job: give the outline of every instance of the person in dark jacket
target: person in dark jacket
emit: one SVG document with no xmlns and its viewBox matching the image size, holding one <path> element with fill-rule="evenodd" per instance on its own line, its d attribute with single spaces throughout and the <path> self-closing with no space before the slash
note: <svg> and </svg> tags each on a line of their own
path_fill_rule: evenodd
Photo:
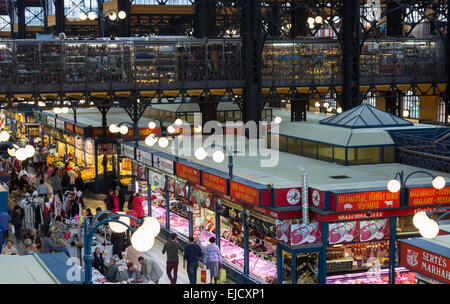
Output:
<svg viewBox="0 0 450 304">
<path fill-rule="evenodd" d="M 113 258 L 110 259 L 110 264 L 106 269 L 104 273 L 104 277 L 109 281 L 112 282 L 116 282 L 118 281 L 117 276 L 118 278 L 119 269 L 117 265 L 116 264 L 116 260 Z"/>
<path fill-rule="evenodd" d="M 61 181 L 62 192 L 64 193 L 69 190 L 71 189 L 70 186 L 70 177 L 67 172 L 67 170 L 64 170 L 63 173 Z"/>
<path fill-rule="evenodd" d="M 13 167 L 10 176 L 10 183 L 9 192 L 11 193 L 12 191 L 17 189 L 19 181 L 17 172 L 15 167 Z"/>
<path fill-rule="evenodd" d="M 98 270 L 103 275 L 106 269 L 104 262 L 104 259 L 102 255 L 101 249 L 98 247 L 97 247 L 94 252 L 93 255 L 94 259 L 93 263 L 93 267 Z"/>
<path fill-rule="evenodd" d="M 16 205 L 12 211 L 11 214 L 11 221 L 14 226 L 15 232 L 15 234 L 17 241 L 21 240 L 21 233 L 20 233 L 22 225 L 22 221 L 24 216 L 23 214 L 23 210 L 20 206 Z"/>
<path fill-rule="evenodd" d="M 53 211 L 54 210 L 50 209 L 47 214 L 47 215 L 44 220 L 43 231 L 42 231 L 44 235 L 47 235 L 49 231 L 50 227 L 53 217 Z"/>
<path fill-rule="evenodd" d="M 122 252 L 126 249 L 125 242 L 125 237 L 126 237 L 125 233 L 115 233 L 113 232 L 111 236 L 111 242 L 113 245 L 113 255 L 116 255 L 120 258 L 118 259 L 122 259 Z"/>
<path fill-rule="evenodd" d="M 78 173 L 78 175 L 75 180 L 75 186 L 78 191 L 84 191 L 85 189 L 84 181 L 83 180 L 81 176 L 81 173 Z"/>
<path fill-rule="evenodd" d="M 115 195 L 118 197 L 119 205 L 119 211 L 123 211 L 124 206 L 125 202 L 125 196 L 123 192 L 120 188 L 120 186 L 117 186 L 115 191 Z"/>
</svg>

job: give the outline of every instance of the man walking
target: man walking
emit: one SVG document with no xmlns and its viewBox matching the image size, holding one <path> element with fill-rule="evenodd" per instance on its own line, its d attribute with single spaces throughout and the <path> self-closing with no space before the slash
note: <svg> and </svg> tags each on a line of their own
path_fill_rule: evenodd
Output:
<svg viewBox="0 0 450 304">
<path fill-rule="evenodd" d="M 177 239 L 177 235 L 176 233 L 172 233 L 169 241 L 166 242 L 163 248 L 162 253 L 163 254 L 167 253 L 166 272 L 171 283 L 172 284 L 176 284 L 177 279 L 178 265 L 179 260 L 178 253 L 179 249 L 182 253 L 184 251 L 183 247 L 178 243 Z M 173 277 L 172 274 L 172 269 L 173 271 Z"/>
<path fill-rule="evenodd" d="M 147 281 L 152 281 L 156 283 L 154 284 L 158 284 L 159 280 L 163 274 L 163 272 L 159 266 L 155 261 L 149 259 L 145 259 L 142 256 L 138 258 L 138 262 L 141 264 L 141 268 L 140 273 Z"/>
<path fill-rule="evenodd" d="M 197 274 L 199 258 L 202 256 L 202 252 L 200 247 L 199 245 L 195 243 L 193 236 L 189 237 L 189 244 L 185 247 L 183 268 L 185 268 L 186 270 L 186 265 L 187 263 L 187 273 L 189 278 L 190 284 L 196 284 L 197 282 Z"/>
</svg>

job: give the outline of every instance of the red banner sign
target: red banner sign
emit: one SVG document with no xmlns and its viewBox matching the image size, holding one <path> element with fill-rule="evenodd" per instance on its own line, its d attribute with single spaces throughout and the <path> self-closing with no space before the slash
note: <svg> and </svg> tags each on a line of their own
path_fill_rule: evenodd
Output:
<svg viewBox="0 0 450 304">
<path fill-rule="evenodd" d="M 259 190 L 255 188 L 233 181 L 230 181 L 230 196 L 231 196 L 238 199 L 255 205 L 259 205 Z"/>
<path fill-rule="evenodd" d="M 292 224 L 290 227 L 290 244 L 295 246 L 296 245 L 302 245 L 318 243 L 322 241 L 321 234 L 321 225 L 317 222 L 307 224 Z"/>
<path fill-rule="evenodd" d="M 72 133 L 73 135 L 74 131 L 74 125 L 72 123 L 66 122 L 65 123 L 65 131 L 69 133 Z"/>
<path fill-rule="evenodd" d="M 178 163 L 176 163 L 176 170 L 177 176 L 195 183 L 200 185 L 200 171 L 191 167 Z"/>
<path fill-rule="evenodd" d="M 411 245 L 402 241 L 400 249 L 400 264 L 412 270 L 439 280 L 446 283 L 450 283 L 450 259 L 446 257 L 437 254 Z"/>
<path fill-rule="evenodd" d="M 317 207 L 322 209 L 324 208 L 325 196 L 324 192 L 322 191 L 317 190 L 317 189 L 310 188 L 308 189 L 309 199 L 308 198 L 309 205 Z"/>
<path fill-rule="evenodd" d="M 227 179 L 223 178 L 217 176 L 206 172 L 202 172 L 202 185 L 209 188 L 213 189 L 221 193 L 226 194 L 227 192 Z"/>
<path fill-rule="evenodd" d="M 379 191 L 375 192 L 363 192 L 359 193 L 337 194 L 331 195 L 336 198 L 331 202 L 335 204 L 335 211 L 347 211 L 370 210 L 379 209 L 396 208 L 400 208 L 400 192 L 394 193 L 387 191 Z"/>
<path fill-rule="evenodd" d="M 328 241 L 330 245 L 337 244 L 348 243 L 359 242 L 359 226 L 357 221 L 353 221 L 349 222 L 329 223 Z"/>
<path fill-rule="evenodd" d="M 450 203 L 450 185 L 440 190 L 438 190 L 432 187 L 426 188 L 421 188 L 409 189 L 408 206 L 428 205 L 441 204 L 446 204 Z"/>
<path fill-rule="evenodd" d="M 301 203 L 301 188 L 288 188 L 286 189 L 275 189 L 275 205 L 276 207 L 283 206 L 287 206 L 300 205 Z"/>
<path fill-rule="evenodd" d="M 80 126 L 75 125 L 75 134 L 79 135 L 83 137 L 84 137 L 84 128 Z"/>
</svg>

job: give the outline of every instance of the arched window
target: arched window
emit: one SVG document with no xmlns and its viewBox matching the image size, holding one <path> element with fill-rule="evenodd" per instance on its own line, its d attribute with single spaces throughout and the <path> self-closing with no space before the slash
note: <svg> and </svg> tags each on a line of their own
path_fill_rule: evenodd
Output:
<svg viewBox="0 0 450 304">
<path fill-rule="evenodd" d="M 405 111 L 407 110 L 409 114 L 407 117 L 417 119 L 419 119 L 419 98 L 418 96 L 414 96 L 412 91 L 407 91 L 404 97 L 403 98 L 403 110 Z"/>
<path fill-rule="evenodd" d="M 372 105 L 370 106 L 376 107 L 376 97 L 374 93 L 370 91 L 369 91 L 367 95 L 367 97 L 362 100 L 362 103 Z"/>
<path fill-rule="evenodd" d="M 438 108 L 438 117 L 437 117 L 439 122 L 446 122 L 446 105 L 444 100 L 440 100 Z"/>
</svg>

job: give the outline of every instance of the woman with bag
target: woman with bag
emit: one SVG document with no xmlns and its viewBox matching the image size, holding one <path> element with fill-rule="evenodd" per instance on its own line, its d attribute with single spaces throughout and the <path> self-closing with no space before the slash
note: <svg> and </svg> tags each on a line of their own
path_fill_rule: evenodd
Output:
<svg viewBox="0 0 450 304">
<path fill-rule="evenodd" d="M 206 267 L 210 272 L 211 278 L 214 277 L 215 284 L 218 284 L 217 283 L 219 276 L 219 269 L 221 268 L 221 264 L 222 260 L 220 251 L 219 247 L 215 244 L 216 239 L 212 236 L 209 240 L 210 244 L 205 248 L 204 265 L 205 263 Z M 211 283 L 212 283 L 212 279 L 211 279 Z"/>
</svg>

